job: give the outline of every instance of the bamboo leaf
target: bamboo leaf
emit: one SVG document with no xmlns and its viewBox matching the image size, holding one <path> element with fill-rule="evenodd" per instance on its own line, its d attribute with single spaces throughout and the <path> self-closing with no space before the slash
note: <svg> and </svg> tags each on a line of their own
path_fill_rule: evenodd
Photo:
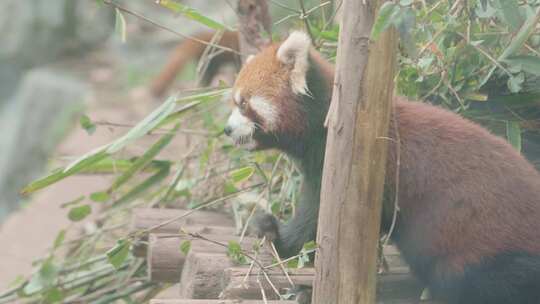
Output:
<svg viewBox="0 0 540 304">
<path fill-rule="evenodd" d="M 73 163 L 69 168 L 63 169 L 57 169 L 52 172 L 48 175 L 31 183 L 23 188 L 21 191 L 21 195 L 27 195 L 50 185 L 57 182 L 82 170 L 87 167 L 98 162 L 108 155 L 102 151 L 95 154 L 91 155 L 84 159 L 80 159 Z"/>
<path fill-rule="evenodd" d="M 164 179 L 169 175 L 170 167 L 169 165 L 164 165 L 158 172 L 146 179 L 144 181 L 137 185 L 127 193 L 116 201 L 114 202 L 113 206 L 117 206 L 122 205 L 129 202 L 133 200 L 143 193 L 144 193 L 150 188 L 160 182 Z"/>
<path fill-rule="evenodd" d="M 191 241 L 187 240 L 185 241 L 183 241 L 180 246 L 180 251 L 185 255 L 187 255 L 189 252 L 191 248 Z"/>
<path fill-rule="evenodd" d="M 117 189 L 131 178 L 136 173 L 152 161 L 153 158 L 165 147 L 169 144 L 176 134 L 179 127 L 178 123 L 169 133 L 164 135 L 154 144 L 140 157 L 132 164 L 132 166 L 116 179 L 111 187 L 111 191 Z"/>
<path fill-rule="evenodd" d="M 216 30 L 221 30 L 226 28 L 226 26 L 208 17 L 203 15 L 196 10 L 183 4 L 170 0 L 158 0 L 157 3 L 162 6 L 174 12 L 174 13 L 181 14 L 190 19 L 196 21 L 209 27 Z"/>
<path fill-rule="evenodd" d="M 79 171 L 84 168 L 101 160 L 108 156 L 108 154 L 106 151 L 109 145 L 104 145 L 89 152 L 80 157 L 64 168 L 63 173 L 70 173 L 70 175 Z"/>
<path fill-rule="evenodd" d="M 110 264 L 117 269 L 120 268 L 127 258 L 130 250 L 131 244 L 129 241 L 123 239 L 118 241 L 117 241 L 116 245 L 112 248 L 106 252 L 107 258 Z"/>
<path fill-rule="evenodd" d="M 75 207 L 70 210 L 68 214 L 68 218 L 72 221 L 77 222 L 82 220 L 88 216 L 91 212 L 91 206 L 89 205 L 84 205 L 76 207 Z"/>
<path fill-rule="evenodd" d="M 56 249 L 60 247 L 63 243 L 65 239 L 66 232 L 63 228 L 57 235 L 54 241 L 53 245 L 53 249 Z"/>
<path fill-rule="evenodd" d="M 110 198 L 109 194 L 106 192 L 95 192 L 90 195 L 90 198 L 92 201 L 102 203 L 108 201 Z"/>
<path fill-rule="evenodd" d="M 497 0 L 499 8 L 500 6 L 502 18 L 506 24 L 508 24 L 513 31 L 515 31 L 519 29 L 523 22 L 522 16 L 520 13 L 518 4 L 516 0 Z"/>
<path fill-rule="evenodd" d="M 253 174 L 255 170 L 252 166 L 248 166 L 232 171 L 229 175 L 233 182 L 234 183 L 238 183 L 246 180 L 250 178 Z"/>
<path fill-rule="evenodd" d="M 95 132 L 96 128 L 96 126 L 90 119 L 87 115 L 82 115 L 80 118 L 79 122 L 82 128 L 90 135 L 91 135 Z"/>
<path fill-rule="evenodd" d="M 41 266 L 38 272 L 33 275 L 28 284 L 24 287 L 23 292 L 27 295 L 31 295 L 46 289 L 55 284 L 58 277 L 59 271 L 58 267 L 54 264 L 52 259 L 48 258 Z"/>
<path fill-rule="evenodd" d="M 521 128 L 519 122 L 513 121 L 507 121 L 506 124 L 506 131 L 507 139 L 513 147 L 517 150 L 521 152 L 522 143 L 521 132 Z"/>
<path fill-rule="evenodd" d="M 535 15 L 531 15 L 522 26 L 514 38 L 508 46 L 503 52 L 500 57 L 499 60 L 505 59 L 511 56 L 521 49 L 523 45 L 527 40 L 531 34 L 535 29 L 538 22 L 540 18 L 540 9 L 538 9 Z"/>
<path fill-rule="evenodd" d="M 528 73 L 540 76 L 540 57 L 533 56 L 529 55 L 523 55 L 521 56 L 515 56 L 504 59 L 504 63 L 505 62 L 511 65 L 520 65 L 522 70 Z"/>
<path fill-rule="evenodd" d="M 385 30 L 392 24 L 393 20 L 392 16 L 400 10 L 399 6 L 392 2 L 388 1 L 383 4 L 380 9 L 377 15 L 377 18 L 372 28 L 371 35 L 371 40 L 377 40 L 380 34 Z"/>
<path fill-rule="evenodd" d="M 502 61 L 506 59 L 514 54 L 521 49 L 523 45 L 527 40 L 536 27 L 536 25 L 540 19 L 540 9 L 537 9 L 536 14 L 530 15 L 527 19 L 523 24 L 518 32 L 507 47 L 504 50 L 498 58 L 498 61 Z M 493 66 L 480 82 L 479 87 L 483 86 L 491 77 L 491 76 L 498 66 L 494 65 Z"/>
<path fill-rule="evenodd" d="M 126 22 L 125 18 L 122 13 L 117 7 L 115 10 L 115 32 L 123 43 L 125 43 L 127 35 L 126 34 Z"/>
<path fill-rule="evenodd" d="M 242 249 L 239 243 L 235 241 L 229 241 L 228 244 L 227 255 L 236 262 L 240 264 L 245 264 L 247 261 L 242 251 Z"/>
<path fill-rule="evenodd" d="M 128 144 L 137 139 L 145 135 L 164 120 L 168 115 L 172 113 L 175 107 L 176 97 L 169 97 L 164 103 L 129 131 L 123 136 L 108 146 L 106 152 L 111 154 L 117 152 Z"/>
</svg>

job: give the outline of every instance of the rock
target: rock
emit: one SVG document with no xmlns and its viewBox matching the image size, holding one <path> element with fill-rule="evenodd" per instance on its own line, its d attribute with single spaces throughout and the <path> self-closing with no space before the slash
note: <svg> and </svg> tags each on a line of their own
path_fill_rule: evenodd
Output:
<svg viewBox="0 0 540 304">
<path fill-rule="evenodd" d="M 0 222 L 11 211 L 18 207 L 21 199 L 18 193 L 22 187 L 42 173 L 49 156 L 71 124 L 75 114 L 81 111 L 84 99 L 88 97 L 89 93 L 87 85 L 57 70 L 42 68 L 32 70 L 24 77 L 21 85 L 14 96 L 0 114 L 0 127 L 2 131 L 0 135 Z"/>
<path fill-rule="evenodd" d="M 12 93 L 25 69 L 55 60 L 67 51 L 74 52 L 84 51 L 105 41 L 113 30 L 114 22 L 114 11 L 108 6 L 100 5 L 95 1 L 49 0 L 20 1 L 16 0 L 1 0 L 0 5 L 0 37 L 2 37 L 2 46 L 0 50 L 0 101 L 5 101 Z"/>
</svg>

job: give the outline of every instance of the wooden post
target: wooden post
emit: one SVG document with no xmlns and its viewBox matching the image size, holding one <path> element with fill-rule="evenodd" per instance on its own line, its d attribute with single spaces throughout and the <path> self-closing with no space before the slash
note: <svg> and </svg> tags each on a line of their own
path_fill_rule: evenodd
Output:
<svg viewBox="0 0 540 304">
<path fill-rule="evenodd" d="M 377 0 L 345 0 L 343 4 L 343 16 L 339 40 L 335 81 L 331 108 L 328 119 L 328 137 L 322 184 L 317 242 L 319 247 L 315 264 L 317 270 L 314 285 L 313 303 L 318 304 L 336 303 L 334 304 L 353 303 L 370 304 L 375 303 L 377 252 L 387 149 L 386 137 L 392 108 L 393 82 L 395 67 L 396 36 L 394 30 L 388 30 L 375 41 L 370 41 L 370 33 L 376 14 L 376 10 L 382 2 Z"/>
</svg>

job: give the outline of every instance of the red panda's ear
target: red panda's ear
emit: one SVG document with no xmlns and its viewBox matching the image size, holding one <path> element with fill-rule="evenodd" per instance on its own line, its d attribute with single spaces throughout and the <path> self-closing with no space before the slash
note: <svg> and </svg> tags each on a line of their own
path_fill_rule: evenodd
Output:
<svg viewBox="0 0 540 304">
<path fill-rule="evenodd" d="M 306 33 L 300 31 L 296 31 L 291 33 L 287 39 L 282 43 L 277 52 L 277 57 L 279 61 L 291 67 L 291 84 L 293 92 L 300 94 L 307 94 L 306 74 L 308 69 L 308 56 L 311 45 L 311 41 L 309 37 Z"/>
</svg>

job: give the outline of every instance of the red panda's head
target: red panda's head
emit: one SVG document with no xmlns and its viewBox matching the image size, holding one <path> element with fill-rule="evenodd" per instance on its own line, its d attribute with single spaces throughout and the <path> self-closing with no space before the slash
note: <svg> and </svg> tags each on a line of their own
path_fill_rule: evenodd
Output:
<svg viewBox="0 0 540 304">
<path fill-rule="evenodd" d="M 327 109 L 327 100 L 329 95 L 322 87 L 326 88 L 326 84 L 319 84 L 324 77 L 311 57 L 311 42 L 307 34 L 300 32 L 294 32 L 282 43 L 271 45 L 255 56 L 249 59 L 238 75 L 232 93 L 234 108 L 225 128 L 225 133 L 233 138 L 236 144 L 243 145 L 249 150 L 271 148 L 279 148 L 288 152 L 301 152 L 307 136 L 312 136 L 313 131 L 323 128 L 324 115 Z"/>
</svg>

